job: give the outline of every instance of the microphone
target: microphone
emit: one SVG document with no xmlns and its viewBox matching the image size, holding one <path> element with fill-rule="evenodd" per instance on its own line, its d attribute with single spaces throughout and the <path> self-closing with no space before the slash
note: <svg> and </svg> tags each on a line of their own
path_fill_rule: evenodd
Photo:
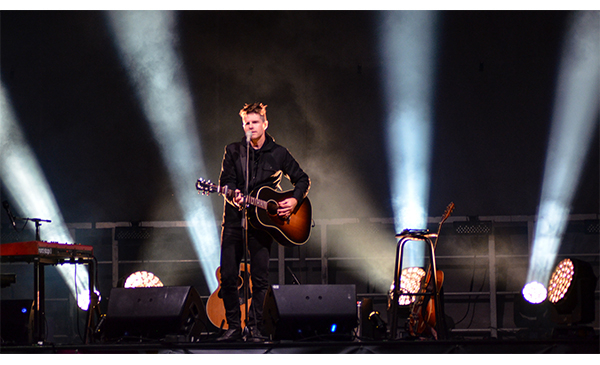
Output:
<svg viewBox="0 0 600 365">
<path fill-rule="evenodd" d="M 246 137 L 246 141 L 248 144 L 251 140 L 252 135 L 252 131 L 246 131 L 245 135 Z"/>
<path fill-rule="evenodd" d="M 16 227 L 15 217 L 14 216 L 10 210 L 8 201 L 3 201 L 3 203 L 2 203 L 5 210 L 6 210 L 11 222 L 14 228 L 15 227 Z"/>
</svg>

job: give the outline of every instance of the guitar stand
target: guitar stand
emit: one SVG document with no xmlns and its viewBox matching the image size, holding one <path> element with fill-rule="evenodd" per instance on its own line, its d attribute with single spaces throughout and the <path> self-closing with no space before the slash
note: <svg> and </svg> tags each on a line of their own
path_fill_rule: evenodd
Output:
<svg viewBox="0 0 600 365">
<path fill-rule="evenodd" d="M 431 233 L 427 230 L 405 230 L 400 234 L 395 236 L 400 239 L 398 243 L 396 252 L 394 284 L 391 307 L 391 321 L 390 338 L 393 340 L 397 339 L 398 315 L 399 299 L 400 295 L 411 296 L 431 296 L 435 298 L 435 310 L 436 320 L 435 329 L 438 339 L 445 339 L 446 336 L 443 313 L 441 306 L 440 294 L 438 290 L 436 270 L 435 252 L 435 245 L 432 239 L 437 237 L 437 234 Z M 400 288 L 404 247 L 409 241 L 422 241 L 426 242 L 430 252 L 430 268 L 432 273 L 431 277 L 433 280 L 433 291 L 421 293 L 400 293 Z"/>
</svg>

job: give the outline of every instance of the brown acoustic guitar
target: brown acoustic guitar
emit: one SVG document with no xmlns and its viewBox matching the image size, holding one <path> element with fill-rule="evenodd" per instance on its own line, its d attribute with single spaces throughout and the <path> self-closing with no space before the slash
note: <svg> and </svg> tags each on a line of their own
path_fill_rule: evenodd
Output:
<svg viewBox="0 0 600 365">
<path fill-rule="evenodd" d="M 411 310 L 408 320 L 408 331 L 411 336 L 418 336 L 424 334 L 428 334 L 437 339 L 437 334 L 434 329 L 437 322 L 435 307 L 435 299 L 432 295 L 431 297 L 420 296 L 412 303 Z M 421 285 L 420 293 L 429 292 L 433 292 L 434 282 L 437 282 L 436 289 L 437 294 L 441 290 L 444 279 L 444 273 L 440 270 L 436 270 L 436 280 L 432 280 L 432 269 L 430 264 Z M 434 245 L 434 251 L 437 245 L 442 225 L 450 215 L 454 209 L 455 205 L 452 201 L 447 207 L 440 222 Z"/>
<path fill-rule="evenodd" d="M 225 308 L 221 293 L 221 282 L 220 267 L 218 267 L 216 271 L 216 276 L 219 284 L 217 289 L 211 294 L 207 302 L 206 307 L 207 316 L 213 325 L 218 328 L 228 330 L 228 325 L 226 319 Z M 246 317 L 246 307 L 250 308 L 251 300 L 252 286 L 250 276 L 250 265 L 247 265 L 247 271 L 243 270 L 246 266 L 243 262 L 240 266 L 240 273 L 238 279 L 238 295 L 240 304 L 242 328 L 245 327 Z M 244 291 L 247 284 L 249 293 L 248 302 L 246 303 Z"/>
<path fill-rule="evenodd" d="M 294 247 L 304 245 L 310 237 L 312 222 L 312 209 L 311 204 L 308 198 L 304 198 L 296 207 L 288 219 L 285 219 L 277 214 L 277 210 L 280 202 L 292 196 L 293 190 L 281 192 L 273 189 L 265 185 L 251 194 L 247 199 L 247 203 L 250 207 L 248 217 L 252 226 L 257 229 L 262 229 L 266 231 L 281 245 L 287 247 Z M 213 192 L 216 192 L 229 198 L 232 198 L 235 192 L 226 186 L 221 187 L 203 179 L 198 179 L 196 186 L 197 190 L 206 195 Z"/>
</svg>

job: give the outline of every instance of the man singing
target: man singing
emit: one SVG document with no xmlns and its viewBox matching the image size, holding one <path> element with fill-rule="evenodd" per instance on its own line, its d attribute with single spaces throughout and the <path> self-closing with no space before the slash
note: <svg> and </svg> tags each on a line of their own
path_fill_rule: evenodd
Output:
<svg viewBox="0 0 600 365">
<path fill-rule="evenodd" d="M 246 174 L 248 174 L 248 193 L 265 186 L 280 190 L 282 175 L 288 177 L 294 187 L 292 196 L 279 202 L 277 214 L 286 220 L 307 195 L 310 187 L 310 179 L 286 148 L 276 143 L 266 131 L 269 124 L 266 114 L 266 106 L 261 103 L 245 104 L 239 113 L 246 136 L 241 141 L 230 144 L 225 148 L 219 181 L 219 185 L 236 192 L 233 197 L 225 197 L 221 242 L 221 292 L 225 308 L 228 330 L 216 341 L 234 341 L 243 339 L 238 284 L 239 269 L 241 261 L 244 256 L 244 224 L 243 207 L 244 201 L 243 192 L 246 187 Z M 248 314 L 248 340 L 259 341 L 264 339 L 263 305 L 269 286 L 268 273 L 270 254 L 273 239 L 266 231 L 257 229 L 248 224 L 248 249 L 250 260 L 249 264 L 252 284 L 252 299 Z M 249 161 L 246 160 L 249 142 Z"/>
</svg>

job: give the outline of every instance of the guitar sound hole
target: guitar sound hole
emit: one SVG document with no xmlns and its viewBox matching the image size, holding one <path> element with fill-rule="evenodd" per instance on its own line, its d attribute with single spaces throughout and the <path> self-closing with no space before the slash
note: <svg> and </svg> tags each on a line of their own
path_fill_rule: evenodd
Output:
<svg viewBox="0 0 600 365">
<path fill-rule="evenodd" d="M 267 211 L 269 214 L 269 215 L 273 216 L 277 215 L 278 205 L 277 201 L 271 200 L 267 202 Z"/>
</svg>

